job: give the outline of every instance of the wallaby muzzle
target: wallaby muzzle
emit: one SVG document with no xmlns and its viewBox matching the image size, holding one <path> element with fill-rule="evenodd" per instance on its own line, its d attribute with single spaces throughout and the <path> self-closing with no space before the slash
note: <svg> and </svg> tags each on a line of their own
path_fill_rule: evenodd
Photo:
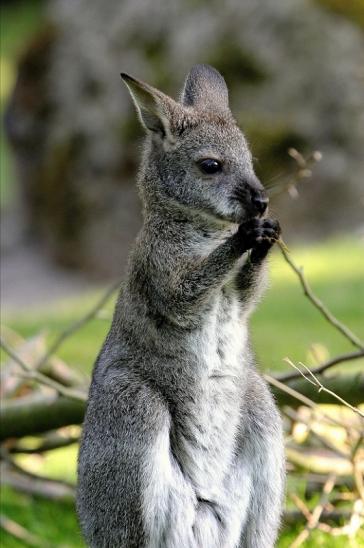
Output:
<svg viewBox="0 0 364 548">
<path fill-rule="evenodd" d="M 238 187 L 234 192 L 234 199 L 238 200 L 244 207 L 249 213 L 252 216 L 263 216 L 267 209 L 269 201 L 269 199 L 265 192 L 264 188 L 258 179 L 253 180 L 245 183 L 243 187 Z"/>
<path fill-rule="evenodd" d="M 259 193 L 252 197 L 252 202 L 254 207 L 259 215 L 262 216 L 266 211 L 268 206 L 269 200 L 269 199 L 263 192 L 259 192 Z"/>
</svg>

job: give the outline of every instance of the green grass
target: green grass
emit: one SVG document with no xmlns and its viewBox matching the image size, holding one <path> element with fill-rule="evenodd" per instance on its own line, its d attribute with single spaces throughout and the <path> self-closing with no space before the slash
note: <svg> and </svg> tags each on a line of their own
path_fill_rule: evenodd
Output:
<svg viewBox="0 0 364 548">
<path fill-rule="evenodd" d="M 65 548 L 76 548 L 85 546 L 81 538 L 77 523 L 74 506 L 72 503 L 61 502 L 53 503 L 49 501 L 38 498 L 34 498 L 24 494 L 16 493 L 12 490 L 8 488 L 4 488 L 2 494 L 2 511 L 5 516 L 16 521 L 24 527 L 30 532 L 35 535 L 50 547 Z M 2 530 L 0 541 L 2 548 L 23 548 L 28 545 L 3 531 Z"/>
<path fill-rule="evenodd" d="M 297 279 L 277 250 L 271 258 L 271 282 L 268 290 L 252 319 L 251 332 L 261 367 L 266 370 L 278 371 L 288 367 L 282 360 L 286 355 L 293 360 L 306 361 L 311 364 L 313 359 L 309 354 L 310 345 L 315 344 L 321 357 L 332 356 L 351 349 L 351 344 L 329 324 L 303 295 Z M 297 265 L 304 265 L 304 271 L 314 291 L 338 318 L 347 325 L 360 337 L 364 338 L 363 308 L 364 296 L 364 277 L 363 244 L 350 239 L 342 238 L 323 243 L 292 250 L 292 255 Z M 66 327 L 89 310 L 101 295 L 100 292 L 61 303 L 49 308 L 39 309 L 31 313 L 6 317 L 6 325 L 27 338 L 35 335 L 41 331 L 47 332 L 47 337 L 50 342 Z M 112 313 L 114 299 L 105 307 L 105 314 L 110 320 L 96 319 L 88 323 L 64 344 L 59 353 L 60 357 L 82 372 L 90 372 L 96 355 L 107 332 Z"/>
<path fill-rule="evenodd" d="M 275 371 L 288 368 L 282 359 L 287 356 L 294 360 L 300 360 L 312 364 L 312 358 L 309 351 L 311 345 L 315 344 L 323 359 L 352 349 L 352 345 L 331 326 L 303 295 L 296 276 L 285 262 L 277 250 L 271 259 L 271 286 L 261 304 L 252 319 L 252 333 L 259 360 L 264 369 Z M 314 292 L 338 318 L 360 337 L 364 338 L 363 306 L 364 300 L 364 244 L 351 238 L 342 238 L 319 244 L 304 247 L 292 251 L 292 256 L 297 266 L 304 266 L 304 272 Z"/>
<path fill-rule="evenodd" d="M 285 356 L 313 363 L 307 351 L 312 343 L 316 343 L 321 358 L 351 349 L 350 344 L 325 321 L 303 295 L 297 280 L 277 250 L 271 258 L 271 286 L 253 318 L 251 329 L 255 345 L 262 367 L 276 371 L 287 367 L 282 361 Z M 313 289 L 334 314 L 354 331 L 358 336 L 363 337 L 364 268 L 363 253 L 363 244 L 347 237 L 319 244 L 291 250 L 296 263 L 305 267 L 305 272 Z M 62 547 L 83 547 L 72 504 L 54 503 L 14 492 L 7 488 L 2 495 L 4 513 L 53 546 Z M 61 331 L 91 308 L 100 296 L 101 292 L 68 301 L 25 314 L 6 317 L 6 325 L 26 338 L 33 336 L 42 331 L 46 331 L 48 341 L 52 341 Z M 95 358 L 106 334 L 111 318 L 114 299 L 106 307 L 104 311 L 108 319 L 95 319 L 87 324 L 61 347 L 59 354 L 65 361 L 84 373 L 89 373 Z M 52 452 L 42 457 L 20 457 L 23 466 L 36 473 L 74 482 L 76 477 L 76 445 Z M 342 548 L 346 542 L 346 537 L 333 538 L 321 532 L 314 532 L 304 547 L 319 547 Z M 291 528 L 282 532 L 278 547 L 287 548 L 298 533 L 299 528 Z M 4 533 L 1 544 L 6 548 L 25 546 Z M 290 484 L 290 489 L 303 495 L 303 484 Z M 363 363 L 355 362 L 341 367 L 360 367 Z M 363 546 L 362 540 L 358 540 L 356 546 Z"/>
</svg>

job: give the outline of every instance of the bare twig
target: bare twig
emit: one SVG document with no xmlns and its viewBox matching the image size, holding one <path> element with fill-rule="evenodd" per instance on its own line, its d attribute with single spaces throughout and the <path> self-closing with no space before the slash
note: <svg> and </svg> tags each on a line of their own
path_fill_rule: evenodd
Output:
<svg viewBox="0 0 364 548">
<path fill-rule="evenodd" d="M 282 174 L 266 184 L 265 187 L 270 197 L 274 197 L 286 191 L 293 197 L 298 197 L 297 185 L 303 181 L 312 177 L 312 167 L 321 160 L 322 156 L 321 152 L 317 151 L 312 152 L 309 156 L 305 157 L 294 148 L 290 148 L 288 151 L 289 156 L 296 161 L 295 169 L 286 174 Z"/>
<path fill-rule="evenodd" d="M 329 511 L 325 509 L 321 515 L 321 520 L 317 528 L 321 529 L 321 525 L 328 525 L 321 522 L 324 520 L 339 523 L 345 520 L 350 520 L 352 513 L 347 510 L 335 510 Z M 284 525 L 295 525 L 307 522 L 306 516 L 299 510 L 285 510 L 283 517 L 283 521 Z M 307 508 L 303 501 L 302 501 L 305 507 Z"/>
<path fill-rule="evenodd" d="M 40 548 L 45 548 L 50 546 L 42 541 L 39 537 L 35 536 L 22 526 L 16 522 L 9 518 L 2 513 L 0 516 L 0 527 L 10 535 L 14 537 L 23 543 L 23 541 L 26 545 L 33 546 Z"/>
<path fill-rule="evenodd" d="M 306 526 L 300 533 L 293 543 L 291 544 L 290 548 L 298 548 L 302 543 L 306 541 L 310 534 L 312 530 L 317 527 L 322 513 L 328 501 L 328 498 L 335 485 L 335 475 L 330 475 L 327 479 L 323 488 L 322 495 L 318 504 L 311 513 Z"/>
<path fill-rule="evenodd" d="M 339 536 L 346 535 L 353 540 L 356 534 L 362 527 L 364 523 L 363 514 L 364 509 L 364 505 L 362 500 L 359 499 L 354 502 L 352 512 L 349 520 L 346 524 L 341 527 L 333 527 L 325 523 L 318 523 L 317 528 L 322 531 L 333 536 Z"/>
<path fill-rule="evenodd" d="M 264 374 L 264 378 L 266 379 L 268 383 L 276 387 L 285 392 L 294 398 L 298 400 L 303 404 L 309 407 L 316 409 L 317 405 L 311 400 L 305 396 L 298 392 L 292 388 L 284 384 L 279 380 L 273 377 L 268 374 Z"/>
<path fill-rule="evenodd" d="M 347 459 L 350 455 L 338 449 L 335 445 L 331 443 L 313 429 L 314 423 L 314 419 L 311 417 L 310 421 L 306 419 L 290 407 L 286 409 L 282 409 L 281 412 L 290 419 L 298 423 L 304 424 L 308 428 L 308 432 L 321 442 L 322 445 L 339 456 Z"/>
<path fill-rule="evenodd" d="M 58 381 L 52 379 L 38 370 L 43 368 L 47 363 L 50 358 L 57 350 L 63 342 L 93 318 L 100 310 L 119 286 L 119 281 L 113 284 L 103 295 L 88 313 L 65 329 L 32 368 L 26 363 L 1 339 L 1 346 L 4 350 L 23 370 L 27 379 L 30 379 L 54 389 L 60 394 L 77 400 L 86 401 L 86 394 L 80 390 L 66 387 Z"/>
<path fill-rule="evenodd" d="M 328 369 L 338 364 L 345 362 L 354 360 L 359 359 L 364 357 L 364 349 L 358 349 L 360 350 L 348 353 L 337 356 L 325 362 L 311 370 L 312 373 L 316 375 L 322 373 Z M 284 382 L 290 381 L 294 379 L 298 378 L 302 375 L 298 372 L 290 372 L 276 377 L 279 381 Z"/>
<path fill-rule="evenodd" d="M 75 495 L 75 486 L 67 482 L 45 477 L 34 474 L 22 468 L 11 460 L 7 460 L 1 464 L 1 481 L 3 485 L 7 485 L 17 490 L 30 494 L 44 497 L 53 500 L 73 500 Z"/>
<path fill-rule="evenodd" d="M 364 483 L 363 472 L 360 466 L 361 459 L 362 455 L 359 454 L 359 450 L 363 448 L 364 433 L 356 440 L 356 442 L 352 450 L 352 455 L 351 455 L 353 467 L 353 475 L 356 488 L 361 499 L 364 505 Z"/>
<path fill-rule="evenodd" d="M 348 424 L 324 412 L 321 406 L 308 397 L 291 386 L 286 385 L 275 378 L 267 374 L 262 375 L 268 383 L 272 386 L 278 401 L 280 400 L 279 391 L 281 391 L 287 395 L 289 399 L 296 400 L 302 404 L 312 409 L 318 418 L 325 421 L 329 424 L 345 428 L 347 432 L 353 431 L 352 432 L 361 435 L 363 428 L 354 423 L 348 426 Z M 289 402 L 288 405 L 292 405 L 295 402 Z M 285 403 L 285 400 L 280 404 Z"/>
<path fill-rule="evenodd" d="M 286 385 L 275 378 L 267 374 L 264 374 L 264 378 L 268 383 L 285 392 L 302 403 L 304 405 L 311 408 L 316 412 L 324 419 L 330 423 L 341 426 L 344 426 L 341 422 L 323 412 L 316 403 L 291 387 Z"/>
<path fill-rule="evenodd" d="M 285 357 L 285 361 L 291 365 L 295 369 L 309 382 L 318 388 L 318 392 L 323 391 L 329 394 L 339 401 L 339 402 L 358 414 L 364 419 L 364 413 L 358 408 L 353 406 L 334 392 L 326 388 L 306 365 L 299 361 L 299 365 L 305 369 L 309 376 L 308 376 L 297 366 L 289 359 Z"/>
<path fill-rule="evenodd" d="M 311 517 L 311 513 L 304 501 L 294 493 L 290 493 L 289 496 L 295 505 L 300 511 L 306 519 L 308 521 Z"/>
<path fill-rule="evenodd" d="M 336 318 L 313 292 L 306 279 L 303 273 L 303 269 L 296 265 L 290 256 L 285 245 L 282 241 L 278 241 L 277 243 L 285 260 L 298 277 L 305 295 L 310 301 L 320 312 L 331 325 L 332 325 L 354 345 L 361 350 L 364 350 L 364 343 L 345 325 Z"/>
<path fill-rule="evenodd" d="M 89 312 L 75 322 L 69 326 L 63 331 L 60 334 L 46 352 L 42 358 L 38 361 L 37 366 L 38 369 L 42 367 L 48 360 L 58 349 L 62 345 L 66 339 L 71 336 L 97 315 L 101 309 L 111 297 L 120 285 L 120 281 L 119 280 L 110 286 L 107 290 L 92 308 Z"/>
<path fill-rule="evenodd" d="M 32 368 L 27 364 L 0 338 L 0 345 L 3 349 L 22 369 L 26 378 L 37 382 L 55 390 L 60 394 L 69 398 L 81 401 L 85 401 L 87 397 L 85 393 L 80 390 L 72 389 L 66 387 L 58 382 L 51 379 L 45 375 L 37 371 Z"/>
<path fill-rule="evenodd" d="M 22 444 L 21 442 L 9 446 L 8 449 L 9 454 L 15 454 L 19 453 L 26 454 L 42 453 L 56 449 L 62 448 L 77 443 L 79 440 L 79 435 L 73 436 L 60 436 L 57 432 L 53 432 L 40 439 L 38 445 L 30 447 Z"/>
</svg>

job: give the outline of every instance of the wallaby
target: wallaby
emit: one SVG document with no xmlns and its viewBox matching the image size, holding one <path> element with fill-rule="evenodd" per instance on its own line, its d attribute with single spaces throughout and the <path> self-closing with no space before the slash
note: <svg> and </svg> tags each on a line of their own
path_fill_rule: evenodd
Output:
<svg viewBox="0 0 364 548">
<path fill-rule="evenodd" d="M 138 184 L 143 205 L 144 223 L 131 254 L 127 277 L 118 299 L 110 331 L 95 365 L 83 430 L 79 459 L 77 509 L 85 539 L 90 547 L 207 548 L 266 548 L 274 545 L 279 525 L 284 487 L 284 463 L 281 419 L 266 384 L 256 371 L 248 334 L 248 319 L 264 287 L 264 263 L 269 250 L 280 234 L 279 223 L 266 217 L 268 198 L 254 172 L 248 146 L 229 109 L 227 86 L 219 72 L 207 65 L 196 65 L 189 73 L 178 102 L 154 88 L 125 74 L 121 75 L 130 92 L 147 135 Z"/>
</svg>

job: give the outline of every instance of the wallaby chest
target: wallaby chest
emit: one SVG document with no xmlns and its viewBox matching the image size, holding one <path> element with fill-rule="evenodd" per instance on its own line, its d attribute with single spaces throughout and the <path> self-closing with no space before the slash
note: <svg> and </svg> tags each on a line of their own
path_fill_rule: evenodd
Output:
<svg viewBox="0 0 364 548">
<path fill-rule="evenodd" d="M 189 345 L 196 357 L 196 363 L 199 373 L 196 377 L 195 396 L 185 408 L 183 432 L 177 432 L 179 457 L 185 469 L 199 490 L 199 496 L 211 499 L 221 499 L 224 480 L 233 462 L 236 439 L 240 421 L 241 401 L 243 394 L 247 355 L 247 331 L 241 317 L 240 304 L 234 289 L 228 285 L 216 294 L 203 320 L 201 328 L 190 335 Z"/>
</svg>

